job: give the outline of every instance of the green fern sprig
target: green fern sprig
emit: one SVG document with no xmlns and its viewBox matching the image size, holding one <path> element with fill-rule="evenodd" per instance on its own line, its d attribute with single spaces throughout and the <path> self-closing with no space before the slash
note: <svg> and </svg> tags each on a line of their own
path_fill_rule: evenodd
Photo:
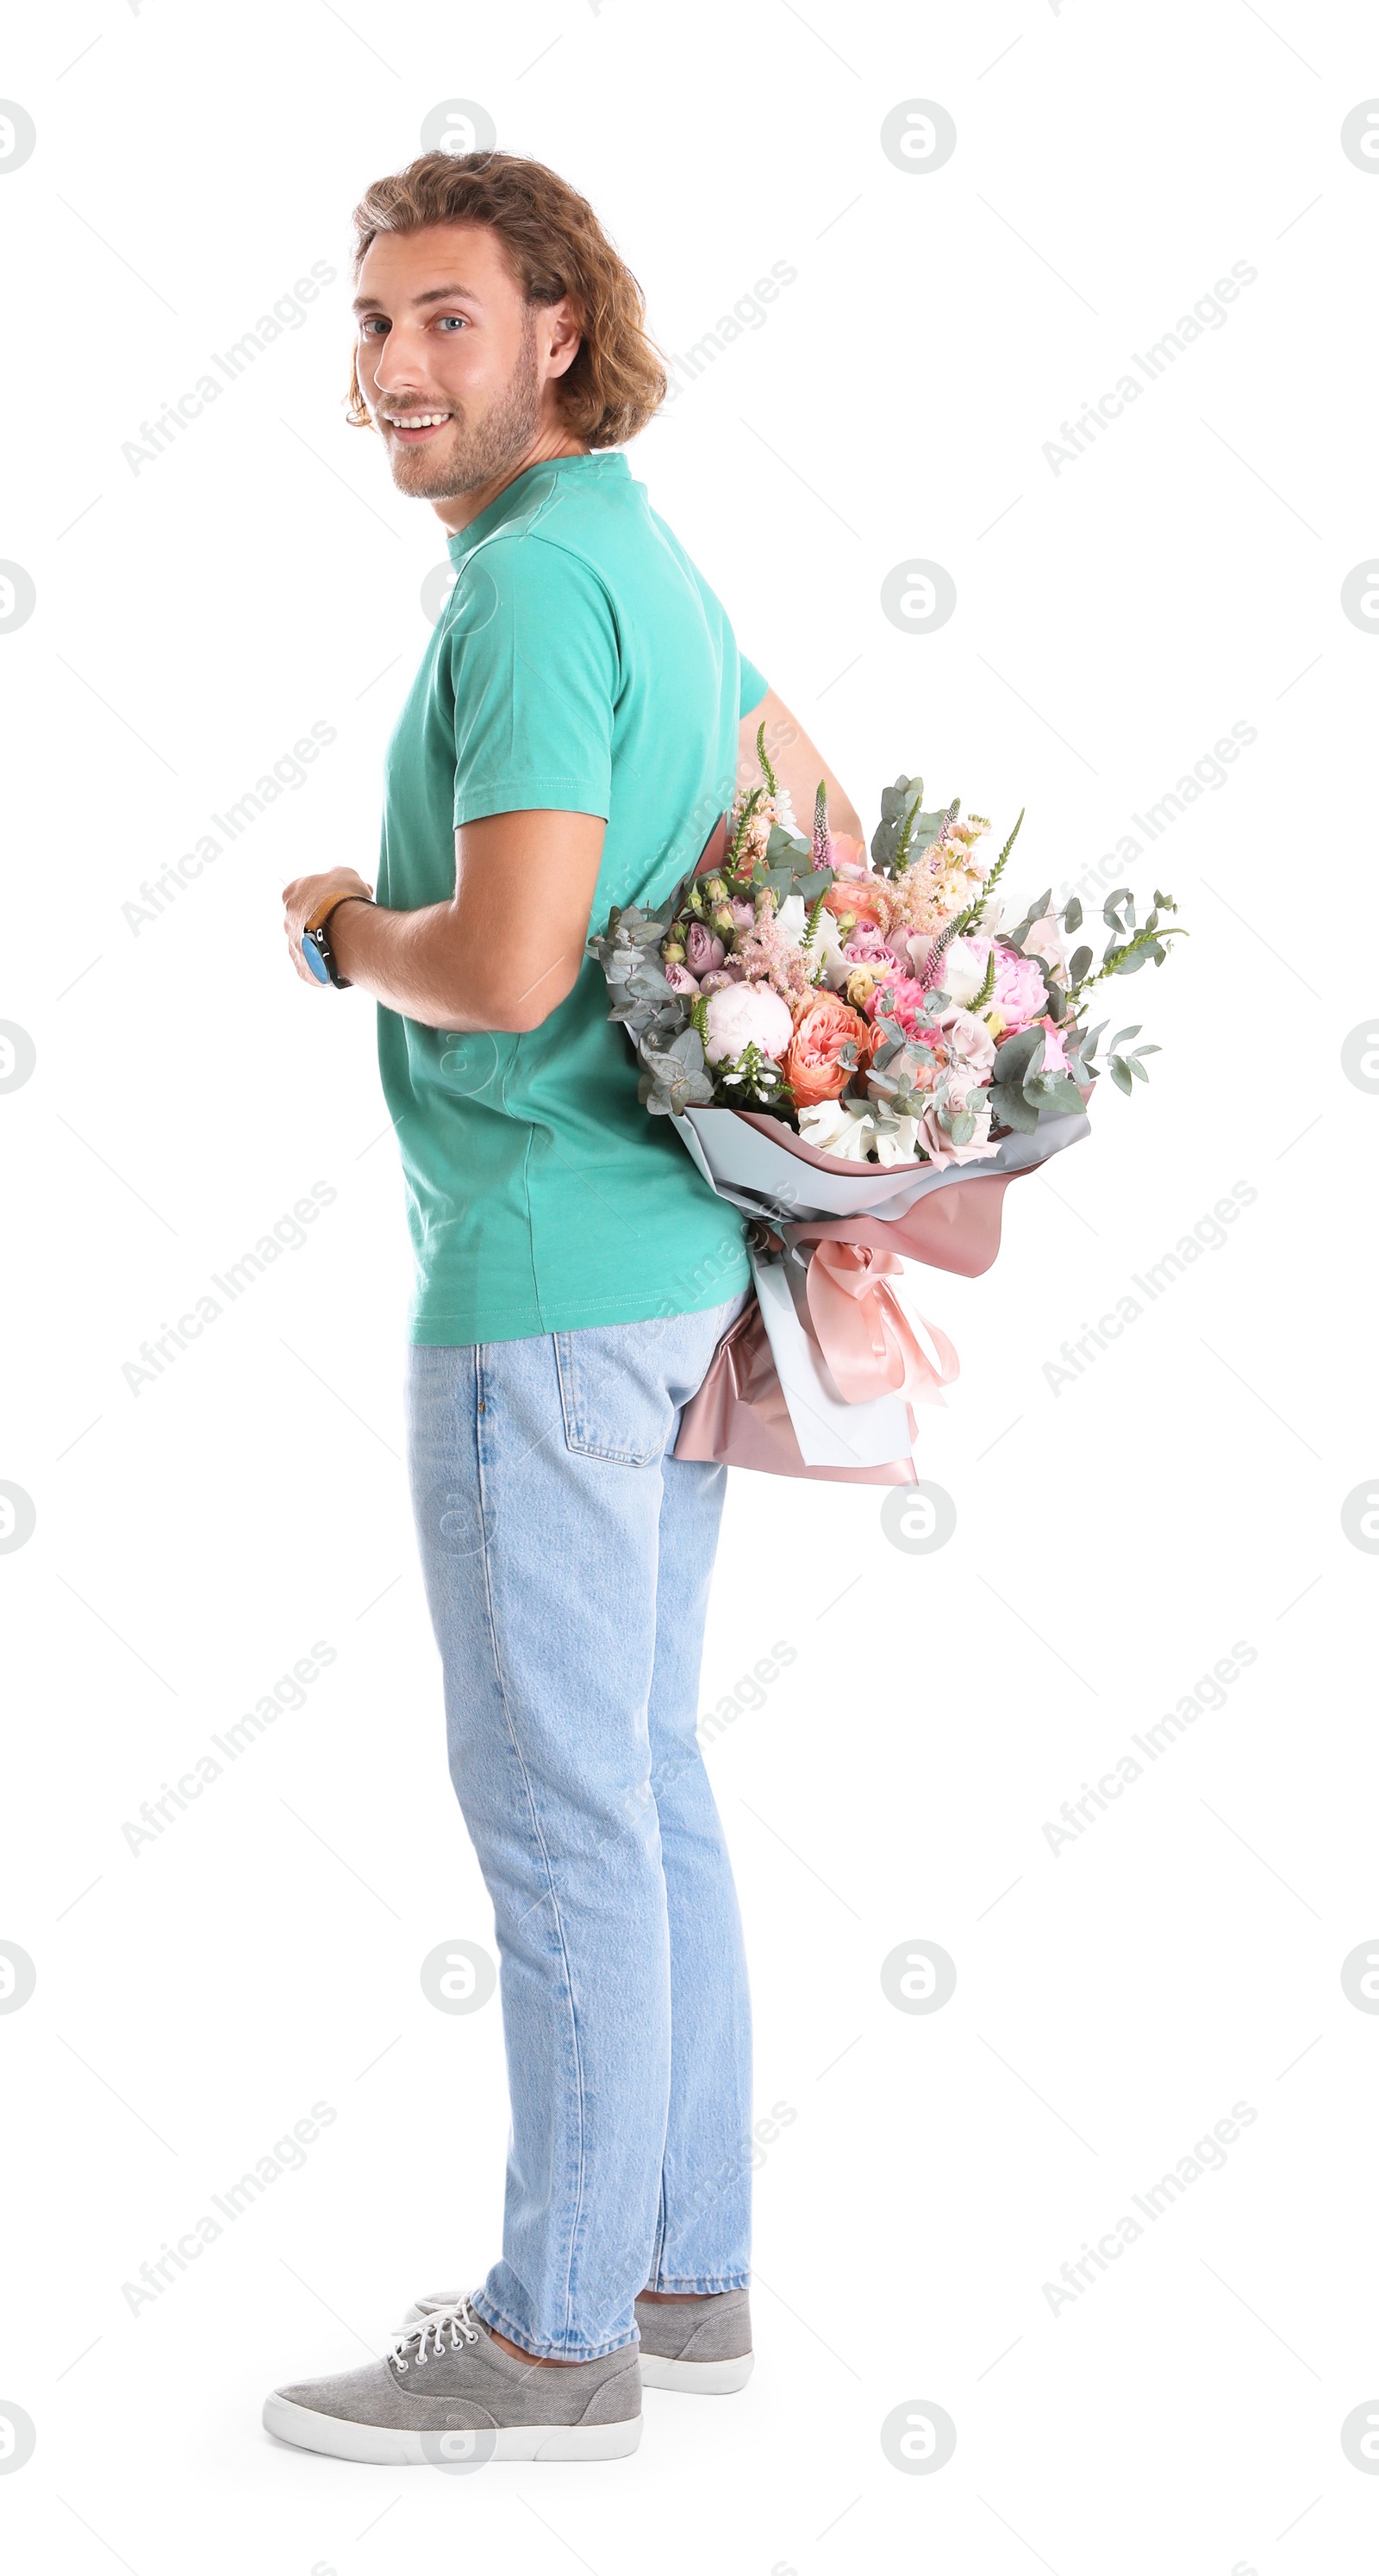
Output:
<svg viewBox="0 0 1379 2576">
<path fill-rule="evenodd" d="M 776 776 L 765 749 L 765 721 L 758 728 L 756 738 L 756 748 L 758 760 L 765 780 L 767 793 L 774 799 L 778 791 Z"/>
</svg>

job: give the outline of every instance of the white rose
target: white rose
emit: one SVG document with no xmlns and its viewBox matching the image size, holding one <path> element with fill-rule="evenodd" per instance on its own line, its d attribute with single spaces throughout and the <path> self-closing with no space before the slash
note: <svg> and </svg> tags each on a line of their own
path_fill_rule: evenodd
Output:
<svg viewBox="0 0 1379 2576">
<path fill-rule="evenodd" d="M 840 1099 L 801 1107 L 798 1116 L 799 1130 L 804 1139 L 819 1151 L 844 1159 L 866 1161 L 877 1133 L 870 1115 L 854 1115 Z"/>
<path fill-rule="evenodd" d="M 921 1148 L 919 1122 L 913 1116 L 899 1115 L 887 1125 L 878 1126 L 876 1133 L 876 1153 L 878 1161 L 885 1167 L 918 1159 Z"/>
</svg>

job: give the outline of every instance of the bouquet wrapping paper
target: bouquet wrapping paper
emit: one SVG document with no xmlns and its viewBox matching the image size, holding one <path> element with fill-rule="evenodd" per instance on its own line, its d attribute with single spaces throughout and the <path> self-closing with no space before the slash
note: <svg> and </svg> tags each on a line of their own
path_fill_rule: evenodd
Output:
<svg viewBox="0 0 1379 2576">
<path fill-rule="evenodd" d="M 1032 1132 L 1010 1134 L 978 1164 L 879 1168 L 822 1154 L 775 1116 L 692 1105 L 673 1121 L 709 1188 L 754 1220 L 748 1248 L 757 1297 L 723 1338 L 701 1389 L 684 1411 L 675 1456 L 749 1466 L 763 1472 L 850 1482 L 911 1484 L 916 1403 L 939 1400 L 958 1374 L 958 1359 L 945 1335 L 922 1319 L 917 1332 L 889 1283 L 902 1274 L 902 1256 L 968 1277 L 988 1269 L 999 1251 L 1002 1200 L 1007 1186 L 1090 1133 L 1086 1115 L 1044 1115 Z"/>
</svg>

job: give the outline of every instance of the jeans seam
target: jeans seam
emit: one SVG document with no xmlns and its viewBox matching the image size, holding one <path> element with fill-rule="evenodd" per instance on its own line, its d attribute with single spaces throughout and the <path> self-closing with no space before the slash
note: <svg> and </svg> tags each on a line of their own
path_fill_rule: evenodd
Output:
<svg viewBox="0 0 1379 2576">
<path fill-rule="evenodd" d="M 654 2290 L 701 2295 L 718 2295 L 750 2286 L 750 2272 L 743 2272 L 724 2275 L 654 2278 L 646 2285 Z"/>
<path fill-rule="evenodd" d="M 518 1767 L 547 1884 L 562 1966 L 575 2076 L 575 2094 L 578 2140 L 574 2181 L 574 2199 L 567 2241 L 565 2303 L 567 2327 L 573 2308 L 574 2249 L 582 2212 L 585 2156 L 584 2076 L 578 2022 L 573 2000 L 573 1980 L 550 1855 L 540 1823 L 530 1777 L 513 1722 L 499 1647 L 491 1578 L 484 1448 L 479 1411 L 484 1381 L 482 1344 L 475 1351 L 475 1434 L 479 1497 L 479 1517 L 485 1605 L 495 1672 L 508 1735 Z"/>
</svg>

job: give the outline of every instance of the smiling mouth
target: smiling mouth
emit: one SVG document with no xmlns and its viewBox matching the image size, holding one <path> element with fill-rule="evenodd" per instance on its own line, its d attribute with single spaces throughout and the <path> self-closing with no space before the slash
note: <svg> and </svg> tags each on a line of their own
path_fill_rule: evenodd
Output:
<svg viewBox="0 0 1379 2576">
<path fill-rule="evenodd" d="M 444 411 L 382 416 L 391 432 L 405 444 L 421 443 L 438 432 L 454 416 L 448 411 Z"/>
</svg>

